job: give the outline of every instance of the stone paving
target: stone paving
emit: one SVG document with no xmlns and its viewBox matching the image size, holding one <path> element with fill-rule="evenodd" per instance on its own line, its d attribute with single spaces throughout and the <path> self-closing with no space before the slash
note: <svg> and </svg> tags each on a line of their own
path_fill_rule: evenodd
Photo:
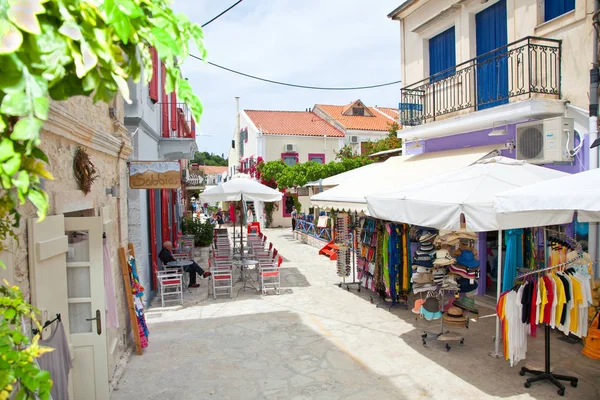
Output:
<svg viewBox="0 0 600 400">
<path fill-rule="evenodd" d="M 286 260 L 282 266 L 282 295 L 261 296 L 252 291 L 241 292 L 233 299 L 208 297 L 206 281 L 201 280 L 201 287 L 186 294 L 185 307 L 153 307 L 147 312 L 150 332 L 149 345 L 143 356 L 133 355 L 121 380 L 112 394 L 114 400 L 140 398 L 151 399 L 465 399 L 509 398 L 514 399 L 542 399 L 559 398 L 554 387 L 546 383 L 535 384 L 529 389 L 523 388 L 524 378 L 518 375 L 519 366 L 511 368 L 507 362 L 487 355 L 493 348 L 494 312 L 482 307 L 480 319 L 470 321 L 470 329 L 464 330 L 465 346 L 454 344 L 448 353 L 440 343 L 431 342 L 424 347 L 420 338 L 423 331 L 440 329 L 436 322 L 415 319 L 414 314 L 400 307 L 390 310 L 376 307 L 377 299 L 371 292 L 339 289 L 334 262 L 318 255 L 315 248 L 294 241 L 289 230 L 275 229 L 264 231 Z M 569 344 L 559 340 L 560 335 L 552 334 L 552 364 L 557 373 L 574 374 L 580 378 L 578 388 L 567 387 L 566 399 L 600 399 L 600 362 L 581 356 L 581 344 Z M 543 334 L 529 340 L 528 364 L 543 366 Z"/>
</svg>

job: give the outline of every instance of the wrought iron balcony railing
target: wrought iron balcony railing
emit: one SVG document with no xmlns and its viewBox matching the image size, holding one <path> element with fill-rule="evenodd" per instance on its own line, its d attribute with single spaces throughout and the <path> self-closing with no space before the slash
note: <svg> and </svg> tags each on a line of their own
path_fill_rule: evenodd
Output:
<svg viewBox="0 0 600 400">
<path fill-rule="evenodd" d="M 402 125 L 415 126 L 434 121 L 439 117 L 463 110 L 476 111 L 497 106 L 512 101 L 535 97 L 561 98 L 561 40 L 534 37 L 527 37 L 506 45 L 431 76 L 401 89 L 401 98 L 400 109 Z"/>
</svg>

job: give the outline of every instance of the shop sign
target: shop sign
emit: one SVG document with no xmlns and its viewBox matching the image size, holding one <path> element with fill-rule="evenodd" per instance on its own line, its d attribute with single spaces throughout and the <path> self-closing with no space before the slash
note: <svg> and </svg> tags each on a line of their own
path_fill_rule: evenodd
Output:
<svg viewBox="0 0 600 400">
<path fill-rule="evenodd" d="M 129 186 L 133 189 L 176 189 L 181 187 L 181 168 L 179 162 L 151 161 L 133 161 L 129 163 Z"/>
</svg>

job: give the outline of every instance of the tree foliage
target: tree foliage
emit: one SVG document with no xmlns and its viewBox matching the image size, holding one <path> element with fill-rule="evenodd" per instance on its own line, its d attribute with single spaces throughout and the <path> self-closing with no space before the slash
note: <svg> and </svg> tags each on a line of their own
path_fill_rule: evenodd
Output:
<svg viewBox="0 0 600 400">
<path fill-rule="evenodd" d="M 303 186 L 312 181 L 316 181 L 369 164 L 371 161 L 363 157 L 356 157 L 354 158 L 347 158 L 340 161 L 333 161 L 326 164 L 322 164 L 311 161 L 296 164 L 290 167 L 281 160 L 277 160 L 258 164 L 257 169 L 259 173 L 259 177 L 264 183 L 273 182 L 272 187 L 276 187 L 281 190 L 289 188 Z"/>
<path fill-rule="evenodd" d="M 192 162 L 200 165 L 211 166 L 228 166 L 228 160 L 225 158 L 223 158 L 223 155 L 220 156 L 216 154 L 205 152 L 196 152 L 196 153 Z"/>
<path fill-rule="evenodd" d="M 399 128 L 398 123 L 394 123 L 389 125 L 388 132 L 389 132 L 386 137 L 376 141 L 371 142 L 371 141 L 364 143 L 363 148 L 363 152 L 365 156 L 366 156 L 380 152 L 399 148 L 402 147 L 402 140 L 397 137 L 397 132 Z"/>
<path fill-rule="evenodd" d="M 17 207 L 28 199 L 37 207 L 39 217 L 44 218 L 48 208 L 48 197 L 40 186 L 40 178 L 52 179 L 52 175 L 46 170 L 47 157 L 40 148 L 40 133 L 50 111 L 50 100 L 66 100 L 77 95 L 92 96 L 94 101 L 110 101 L 119 91 L 129 103 L 128 79 L 139 81 L 144 69 L 146 83 L 150 81 L 152 68 L 150 47 L 154 47 L 166 67 L 165 91 L 170 92 L 175 90 L 179 98 L 189 106 L 198 121 L 202 112 L 202 106 L 188 82 L 182 77 L 178 67 L 188 54 L 188 43 L 193 39 L 201 54 L 205 55 L 202 29 L 182 14 L 175 15 L 165 0 L 1 0 L 0 6 L 0 113 L 0 241 L 6 238 L 19 223 Z"/>
<path fill-rule="evenodd" d="M 45 353 L 54 350 L 46 347 L 39 346 L 39 335 L 35 335 L 31 341 L 22 331 L 22 319 L 32 320 L 40 331 L 41 327 L 35 316 L 40 313 L 23 299 L 22 294 L 17 286 L 11 286 L 4 280 L 5 286 L 0 286 L 0 341 L 0 400 L 5 400 L 9 398 L 26 399 L 36 398 L 35 393 L 42 399 L 49 399 L 52 383 L 50 372 L 41 370 L 34 359 Z M 18 390 L 15 398 L 13 390 Z"/>
</svg>

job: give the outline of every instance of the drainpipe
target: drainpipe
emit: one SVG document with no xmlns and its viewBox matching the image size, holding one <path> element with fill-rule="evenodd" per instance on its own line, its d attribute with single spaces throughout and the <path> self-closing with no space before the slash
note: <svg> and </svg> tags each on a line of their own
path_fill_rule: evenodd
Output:
<svg viewBox="0 0 600 400">
<path fill-rule="evenodd" d="M 589 117 L 589 144 L 593 143 L 598 137 L 598 89 L 599 81 L 598 58 L 598 32 L 594 29 L 593 51 L 592 60 L 592 68 L 590 71 L 590 94 Z M 598 223 L 590 223 L 589 229 L 588 250 L 592 260 L 598 262 L 598 248 L 599 228 Z M 589 150 L 589 168 L 592 169 L 598 168 L 599 164 L 598 159 L 598 146 Z M 599 0 L 594 0 L 594 19 L 599 9 Z"/>
</svg>

